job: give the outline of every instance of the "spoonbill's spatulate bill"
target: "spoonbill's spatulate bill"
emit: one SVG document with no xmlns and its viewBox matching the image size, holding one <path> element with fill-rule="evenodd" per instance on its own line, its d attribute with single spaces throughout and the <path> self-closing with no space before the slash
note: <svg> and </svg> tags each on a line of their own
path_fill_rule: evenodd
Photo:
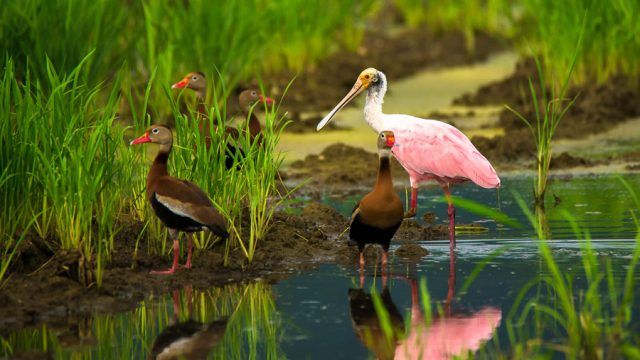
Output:
<svg viewBox="0 0 640 360">
<path fill-rule="evenodd" d="M 475 147 L 463 133 L 451 125 L 439 121 L 424 119 L 402 114 L 383 114 L 382 105 L 387 88 L 386 76 L 381 72 L 373 68 L 368 68 L 361 73 L 349 93 L 317 124 L 317 131 L 321 130 L 345 105 L 363 91 L 368 90 L 364 110 L 365 121 L 378 133 L 384 130 L 392 131 L 395 135 L 396 143 L 391 151 L 411 177 L 411 201 L 410 208 L 404 216 L 414 217 L 417 210 L 417 193 L 420 183 L 430 180 L 436 180 L 444 191 L 448 201 L 450 247 L 455 249 L 455 209 L 450 197 L 450 184 L 462 182 L 469 180 L 484 188 L 496 188 L 500 186 L 500 180 L 491 164 Z"/>
<path fill-rule="evenodd" d="M 151 272 L 157 274 L 172 274 L 178 269 L 179 247 L 178 235 L 180 231 L 190 233 L 208 230 L 224 239 L 228 238 L 225 220 L 215 208 L 206 193 L 193 183 L 170 176 L 167 170 L 167 163 L 172 148 L 173 136 L 169 128 L 159 125 L 152 125 L 142 136 L 132 141 L 131 145 L 146 143 L 155 143 L 160 145 L 160 149 L 147 176 L 146 196 L 155 213 L 168 229 L 173 242 L 173 253 L 174 257 L 172 267 L 166 270 Z M 191 268 L 192 246 L 192 239 L 189 235 L 188 254 L 185 268 Z"/>
</svg>

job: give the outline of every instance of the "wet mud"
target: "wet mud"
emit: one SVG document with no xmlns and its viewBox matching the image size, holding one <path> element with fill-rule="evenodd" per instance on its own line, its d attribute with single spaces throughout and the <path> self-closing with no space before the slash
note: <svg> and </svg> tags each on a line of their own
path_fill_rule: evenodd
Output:
<svg viewBox="0 0 640 360">
<path fill-rule="evenodd" d="M 566 98 L 576 100 L 557 127 L 555 138 L 576 139 L 606 131 L 615 125 L 640 115 L 640 87 L 631 83 L 628 78 L 615 77 L 600 85 L 590 82 L 569 89 Z M 540 95 L 541 89 L 537 81 L 537 72 L 533 59 L 519 61 L 513 74 L 505 79 L 482 87 L 476 93 L 468 93 L 454 100 L 454 104 L 471 106 L 507 104 L 519 112 L 526 118 L 531 120 L 535 119 L 535 109 L 531 100 L 528 84 L 529 78 L 533 79 L 535 91 Z M 532 158 L 535 151 L 535 146 L 531 133 L 521 119 L 506 108 L 500 111 L 498 125 L 505 130 L 505 135 L 492 138 L 476 136 L 471 139 L 476 146 L 491 162 L 512 162 L 527 158 Z M 583 159 L 569 159 L 566 154 L 555 160 L 556 168 L 563 168 L 573 166 L 591 166 L 596 164 Z"/>
</svg>

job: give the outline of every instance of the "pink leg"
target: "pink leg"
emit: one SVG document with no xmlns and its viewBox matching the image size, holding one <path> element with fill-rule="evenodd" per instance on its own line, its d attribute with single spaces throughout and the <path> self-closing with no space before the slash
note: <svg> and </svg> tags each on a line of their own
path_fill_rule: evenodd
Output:
<svg viewBox="0 0 640 360">
<path fill-rule="evenodd" d="M 176 270 L 178 268 L 179 252 L 179 243 L 177 238 L 175 238 L 173 244 L 173 251 L 174 257 L 172 267 L 168 269 L 164 270 L 155 271 L 151 271 L 151 274 L 160 274 L 164 275 L 169 274 L 173 274 Z"/>
<path fill-rule="evenodd" d="M 450 241 L 450 250 L 454 250 L 456 246 L 455 233 L 455 208 L 451 199 L 451 196 L 448 183 L 443 187 L 448 204 L 449 229 Z"/>
<path fill-rule="evenodd" d="M 404 217 L 406 218 L 410 218 L 415 216 L 417 212 L 417 199 L 418 189 L 417 187 L 413 187 L 412 186 L 411 191 L 410 209 L 406 212 L 405 213 Z"/>
<path fill-rule="evenodd" d="M 382 265 L 382 271 L 381 269 L 382 276 L 383 286 L 386 286 L 387 278 L 387 271 L 388 257 L 388 252 L 383 250 L 382 257 L 382 261 L 381 259 Z"/>
<path fill-rule="evenodd" d="M 359 262 L 360 266 L 360 273 L 359 271 L 360 277 L 360 288 L 363 288 L 364 286 L 364 267 L 365 263 L 364 256 L 362 252 L 360 252 L 360 258 Z"/>
<path fill-rule="evenodd" d="M 451 316 L 451 305 L 455 292 L 456 276 L 455 267 L 456 257 L 455 252 L 451 251 L 450 254 L 450 264 L 448 282 L 448 289 L 447 298 L 445 302 L 445 316 Z"/>
<path fill-rule="evenodd" d="M 193 242 L 192 244 L 193 237 L 194 235 L 189 235 L 188 238 L 188 253 L 186 262 L 184 266 L 183 267 L 187 269 L 190 269 L 192 266 L 192 260 Z"/>
</svg>

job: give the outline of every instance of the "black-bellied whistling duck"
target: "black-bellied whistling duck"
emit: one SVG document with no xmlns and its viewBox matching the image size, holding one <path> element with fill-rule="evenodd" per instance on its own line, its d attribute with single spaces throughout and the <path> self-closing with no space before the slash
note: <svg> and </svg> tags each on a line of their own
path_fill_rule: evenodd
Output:
<svg viewBox="0 0 640 360">
<path fill-rule="evenodd" d="M 173 243 L 173 251 L 174 255 L 172 267 L 166 270 L 151 272 L 158 274 L 173 274 L 178 267 L 179 251 L 179 244 L 178 239 L 180 231 L 189 233 L 208 230 L 224 239 L 228 238 L 225 220 L 215 208 L 207 195 L 196 185 L 190 182 L 172 177 L 167 172 L 167 162 L 172 148 L 173 136 L 170 129 L 161 125 L 152 125 L 144 134 L 129 144 L 133 145 L 152 142 L 160 145 L 160 149 L 154 161 L 148 174 L 146 191 L 147 197 L 156 214 L 169 230 Z M 188 253 L 185 268 L 191 268 L 192 244 L 192 237 L 188 235 Z"/>
<path fill-rule="evenodd" d="M 211 147 L 210 126 L 209 121 L 204 121 L 207 119 L 206 98 L 206 93 L 207 85 L 204 73 L 200 72 L 191 72 L 178 82 L 172 85 L 172 89 L 182 89 L 187 88 L 192 90 L 195 92 L 198 104 L 197 109 L 197 113 L 200 117 L 198 125 L 201 133 L 205 136 L 207 149 Z M 243 151 L 239 148 L 227 143 L 227 153 L 225 156 L 225 165 L 227 169 L 232 169 L 234 162 L 234 157 L 243 157 L 244 155 Z M 235 127 L 225 126 L 225 133 L 236 140 L 239 136 L 239 132 Z"/>
<path fill-rule="evenodd" d="M 227 326 L 227 319 L 218 320 L 208 324 L 201 323 L 190 319 L 183 322 L 179 322 L 179 314 L 180 310 L 178 290 L 174 290 L 172 295 L 174 310 L 172 324 L 166 327 L 158 336 L 153 343 L 148 359 L 160 360 L 179 359 L 206 359 L 214 346 L 216 346 L 223 339 Z M 189 317 L 191 316 L 191 299 L 188 297 Z M 190 296 L 190 288 L 188 288 L 187 296 Z"/>
<path fill-rule="evenodd" d="M 380 316 L 376 310 L 373 299 L 370 293 L 365 292 L 362 287 L 356 289 L 352 288 L 348 290 L 349 306 L 349 313 L 356 335 L 363 344 L 375 354 L 376 359 L 386 360 L 387 359 L 394 359 L 397 343 L 403 338 L 404 332 L 404 320 L 393 300 L 385 280 L 383 280 L 383 287 L 380 297 L 383 306 L 386 310 L 388 314 L 388 318 L 392 331 L 389 338 L 383 328 Z"/>
<path fill-rule="evenodd" d="M 360 270 L 364 270 L 364 259 L 363 250 L 367 244 L 379 244 L 383 250 L 382 261 L 383 271 L 387 264 L 387 256 L 390 242 L 404 218 L 403 206 L 399 197 L 394 191 L 390 168 L 390 152 L 395 143 L 394 132 L 383 131 L 379 134 L 377 143 L 379 158 L 379 166 L 376 183 L 373 191 L 364 196 L 355 207 L 352 214 L 349 236 L 351 240 L 356 242 L 360 253 Z"/>
<path fill-rule="evenodd" d="M 252 107 L 259 101 L 268 105 L 273 104 L 274 100 L 259 93 L 254 89 L 248 89 L 243 91 L 242 91 L 238 97 L 238 102 L 240 109 L 246 118 L 248 118 L 248 128 L 252 143 L 257 140 L 259 144 L 263 141 L 259 136 L 262 130 L 261 124 L 254 111 L 251 111 Z"/>
</svg>

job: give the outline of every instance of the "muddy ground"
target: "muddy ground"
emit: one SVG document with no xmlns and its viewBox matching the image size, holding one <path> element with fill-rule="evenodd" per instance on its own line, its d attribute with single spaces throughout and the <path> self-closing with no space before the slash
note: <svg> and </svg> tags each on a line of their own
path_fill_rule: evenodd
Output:
<svg viewBox="0 0 640 360">
<path fill-rule="evenodd" d="M 567 93 L 567 99 L 575 99 L 575 102 L 558 125 L 555 138 L 575 139 L 606 131 L 615 125 L 634 117 L 640 116 L 640 87 L 626 78 L 616 77 L 603 84 L 588 83 L 570 88 Z M 500 105 L 507 104 L 519 112 L 527 119 L 535 119 L 535 111 L 528 88 L 528 78 L 533 79 L 537 93 L 540 94 L 540 88 L 537 82 L 537 73 L 534 60 L 529 59 L 518 62 L 512 75 L 500 81 L 483 86 L 475 93 L 468 93 L 455 100 L 454 104 L 465 105 Z M 516 162 L 523 159 L 534 159 L 535 146 L 531 133 L 522 120 L 505 108 L 500 112 L 498 125 L 505 130 L 506 135 L 493 138 L 477 136 L 471 139 L 478 149 L 492 162 Z M 553 164 L 555 169 L 577 166 L 590 166 L 598 163 L 562 154 Z"/>
<path fill-rule="evenodd" d="M 253 262 L 249 264 L 239 248 L 230 253 L 228 266 L 223 265 L 224 245 L 219 243 L 211 249 L 195 251 L 193 268 L 168 276 L 149 274 L 149 270 L 167 268 L 170 264 L 170 255 L 147 254 L 145 239 L 140 240 L 137 258 L 133 257 L 136 239 L 142 228 L 142 223 L 129 224 L 117 237 L 111 261 L 107 264 L 101 289 L 94 284 L 86 290 L 78 280 L 78 254 L 64 251 L 51 252 L 44 241 L 36 237 L 29 238 L 22 243 L 12 267 L 9 279 L 0 292 L 0 335 L 6 335 L 12 331 L 46 322 L 51 328 L 64 328 L 75 319 L 80 319 L 102 313 L 111 313 L 130 310 L 151 293 L 162 293 L 189 285 L 199 288 L 207 288 L 232 282 L 240 282 L 260 278 L 270 281 L 276 281 L 296 272 L 314 267 L 323 262 L 335 262 L 356 268 L 358 256 L 357 249 L 347 245 L 345 230 L 349 220 L 332 208 L 318 203 L 310 203 L 299 209 L 300 214 L 278 213 L 267 236 L 259 242 Z M 400 259 L 418 259 L 427 252 L 421 248 L 408 245 L 417 240 L 446 236 L 446 225 L 422 225 L 411 219 L 401 226 L 393 242 L 402 245 L 399 254 Z M 377 255 L 368 254 L 369 262 Z"/>
</svg>

